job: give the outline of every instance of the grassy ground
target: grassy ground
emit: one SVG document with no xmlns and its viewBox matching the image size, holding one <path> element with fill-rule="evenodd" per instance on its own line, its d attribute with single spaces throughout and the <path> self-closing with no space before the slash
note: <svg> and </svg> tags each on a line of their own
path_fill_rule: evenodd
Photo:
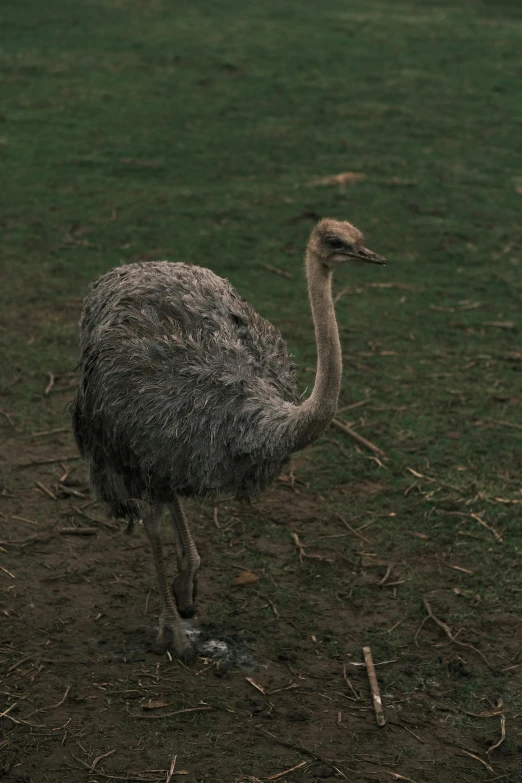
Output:
<svg viewBox="0 0 522 783">
<path fill-rule="evenodd" d="M 520 100 L 522 10 L 516 2 L 388 2 L 376 0 L 241 3 L 236 0 L 207 0 L 183 9 L 164 0 L 27 1 L 2 7 L 0 138 L 2 242 L 0 408 L 2 502 L 2 695 L 0 725 L 5 779 L 39 783 L 46 781 L 166 780 L 173 755 L 189 780 L 229 783 L 263 780 L 298 765 L 284 780 L 416 781 L 522 781 L 520 510 L 522 359 L 520 346 L 521 308 L 522 104 Z M 142 532 L 132 540 L 81 515 L 105 521 L 83 491 L 84 475 L 67 432 L 34 438 L 31 433 L 65 428 L 77 357 L 76 323 L 89 281 L 121 261 L 164 258 L 200 263 L 229 278 L 252 304 L 282 330 L 300 366 L 303 389 L 312 384 L 315 352 L 302 269 L 303 246 L 315 218 L 324 215 L 349 219 L 366 232 L 369 247 L 391 259 L 388 268 L 350 269 L 336 280 L 345 365 L 341 406 L 365 402 L 340 414 L 362 435 L 379 445 L 387 457 L 377 460 L 334 428 L 293 465 L 293 473 L 247 510 L 234 503 L 189 508 L 203 563 L 200 608 L 203 627 L 261 662 L 256 672 L 222 671 L 202 660 L 192 672 L 148 651 L 157 604 L 154 579 Z M 360 651 L 364 643 L 372 646 L 388 720 L 386 728 L 376 728 Z M 60 536 L 59 527 L 95 523 L 97 534 L 87 538 Z M 346 171 L 366 175 L 351 184 L 320 184 L 317 180 Z M 256 572 L 260 581 L 240 589 L 230 584 L 242 568 Z M 64 496 L 58 480 L 67 471 L 84 498 Z M 212 707 L 157 720 L 148 717 L 197 706 Z M 300 559 L 292 535 L 296 533 L 310 556 Z M 429 610 L 452 630 L 449 634 L 426 615 Z M 149 699 L 169 706 L 142 711 Z"/>
</svg>

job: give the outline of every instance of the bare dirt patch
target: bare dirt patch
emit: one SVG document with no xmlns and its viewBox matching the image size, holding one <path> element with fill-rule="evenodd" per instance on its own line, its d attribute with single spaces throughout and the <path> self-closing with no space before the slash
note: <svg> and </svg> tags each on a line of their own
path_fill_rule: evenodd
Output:
<svg viewBox="0 0 522 783">
<path fill-rule="evenodd" d="M 449 766 L 480 779 L 515 773 L 521 748 L 520 721 L 498 694 L 515 687 L 521 628 L 513 628 L 511 614 L 491 612 L 475 635 L 454 635 L 488 655 L 490 689 L 477 695 L 484 707 L 473 715 L 451 705 L 454 687 L 472 687 L 487 666 L 475 650 L 457 646 L 428 618 L 421 629 L 399 614 L 394 594 L 416 563 L 402 563 L 397 567 L 374 554 L 378 543 L 373 533 L 371 547 L 322 510 L 320 498 L 286 477 L 251 507 L 228 501 L 217 507 L 190 503 L 191 524 L 202 555 L 198 622 L 204 639 L 223 640 L 237 654 L 231 664 L 202 655 L 191 670 L 153 649 L 158 604 L 150 557 L 142 529 L 126 537 L 123 525 L 107 520 L 89 497 L 84 466 L 72 457 L 75 448 L 68 433 L 8 440 L 1 451 L 4 484 L 0 540 L 2 555 L 2 729 L 3 778 L 14 781 L 115 780 L 165 781 L 176 755 L 173 778 L 231 782 L 266 779 L 295 767 L 283 777 L 288 781 L 451 780 Z M 377 728 L 360 649 L 370 636 L 387 720 L 385 728 Z M 450 614 L 461 597 L 434 590 L 431 603 Z M 338 582 L 336 603 L 325 602 L 323 579 Z M 252 570 L 260 579 L 243 587 L 232 584 L 242 570 Z M 508 726 L 509 740 L 487 754 L 501 738 L 503 724 Z M 297 533 L 306 553 L 301 558 L 291 534 Z M 403 642 L 392 649 L 390 642 L 398 633 Z M 171 541 L 167 548 L 172 565 L 176 561 Z M 422 567 L 433 566 L 437 558 L 432 555 Z M 355 489 L 372 493 L 380 490 L 368 486 Z"/>
</svg>

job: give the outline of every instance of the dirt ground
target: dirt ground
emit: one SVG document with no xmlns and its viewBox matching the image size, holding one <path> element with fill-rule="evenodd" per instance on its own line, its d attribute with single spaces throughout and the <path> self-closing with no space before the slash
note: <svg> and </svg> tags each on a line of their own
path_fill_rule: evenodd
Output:
<svg viewBox="0 0 522 783">
<path fill-rule="evenodd" d="M 420 562 L 394 564 L 377 558 L 372 530 L 345 529 L 339 519 L 323 515 L 320 498 L 299 481 L 300 462 L 252 507 L 225 501 L 217 506 L 189 503 L 188 510 L 203 563 L 199 583 L 199 658 L 191 670 L 154 647 L 158 602 L 150 555 L 142 528 L 126 537 L 123 524 L 107 520 L 88 494 L 85 468 L 77 458 L 70 433 L 64 431 L 31 437 L 14 436 L 3 445 L 0 456 L 5 477 L 0 522 L 2 601 L 1 688 L 2 698 L 0 779 L 30 783 L 54 781 L 212 781 L 226 783 L 266 780 L 308 781 L 433 781 L 518 780 L 522 747 L 521 715 L 505 709 L 506 693 L 520 692 L 521 629 L 506 612 L 490 613 L 480 635 L 451 643 L 444 627 L 427 617 L 419 627 L 400 615 L 395 594 L 412 569 L 440 570 L 436 552 Z M 491 687 L 483 709 L 475 714 L 451 706 L 453 690 L 469 686 L 472 693 L 476 672 L 489 669 Z M 385 708 L 386 726 L 377 727 L 361 650 L 371 633 L 373 651 Z M 325 573 L 339 583 L 335 605 L 325 602 L 321 589 L 313 589 Z M 366 495 L 369 508 L 379 485 L 356 482 L 338 491 Z M 386 660 L 387 641 L 400 631 L 403 641 Z M 298 545 L 313 540 L 319 525 L 322 543 L 300 551 Z M 226 642 L 226 655 L 215 654 L 209 639 Z M 173 543 L 168 536 L 167 552 L 173 568 L 175 561 Z M 511 740 L 491 750 L 502 738 L 507 723 Z M 250 584 L 234 584 L 247 571 Z"/>
</svg>

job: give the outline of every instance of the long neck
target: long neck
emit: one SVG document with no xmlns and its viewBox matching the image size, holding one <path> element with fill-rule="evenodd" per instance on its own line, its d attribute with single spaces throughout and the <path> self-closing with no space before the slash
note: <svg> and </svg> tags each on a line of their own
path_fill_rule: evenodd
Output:
<svg viewBox="0 0 522 783">
<path fill-rule="evenodd" d="M 332 272 L 317 260 L 312 250 L 308 248 L 306 259 L 306 271 L 317 349 L 317 365 L 315 383 L 310 397 L 299 406 L 296 412 L 292 429 L 295 440 L 295 450 L 300 450 L 318 438 L 325 430 L 336 412 L 341 383 L 342 367 L 342 354 L 332 295 Z"/>
</svg>

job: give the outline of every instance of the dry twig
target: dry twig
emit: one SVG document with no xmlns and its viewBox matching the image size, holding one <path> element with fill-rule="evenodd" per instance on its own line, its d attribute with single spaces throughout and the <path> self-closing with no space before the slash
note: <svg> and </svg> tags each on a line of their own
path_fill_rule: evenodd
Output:
<svg viewBox="0 0 522 783">
<path fill-rule="evenodd" d="M 446 623 L 442 621 L 434 615 L 429 603 L 426 599 L 422 599 L 429 616 L 438 626 L 442 628 L 452 643 L 464 648 L 470 649 L 479 655 L 486 665 L 491 669 L 491 666 L 481 651 L 469 643 L 461 642 L 454 636 Z"/>
<path fill-rule="evenodd" d="M 68 535 L 85 536 L 89 536 L 96 535 L 98 531 L 96 528 L 90 527 L 64 527 L 59 529 L 60 535 Z"/>
<path fill-rule="evenodd" d="M 347 529 L 356 536 L 366 543 L 370 544 L 370 540 L 365 537 L 357 530 L 352 527 L 345 519 L 340 513 L 336 512 L 336 515 Z"/>
<path fill-rule="evenodd" d="M 170 783 L 170 781 L 174 773 L 177 757 L 177 753 L 173 758 L 171 762 L 169 770 L 166 778 L 166 782 L 164 783 Z"/>
<path fill-rule="evenodd" d="M 386 722 L 385 718 L 376 674 L 370 646 L 363 647 L 363 652 L 369 681 L 371 690 L 372 699 L 376 717 L 377 726 L 384 726 Z"/>
<path fill-rule="evenodd" d="M 499 740 L 494 745 L 490 747 L 487 751 L 488 756 L 504 742 L 506 734 L 506 719 L 504 714 L 501 714 L 500 717 L 501 732 L 501 736 Z"/>
<path fill-rule="evenodd" d="M 360 696 L 355 689 L 347 675 L 346 666 L 346 664 L 343 664 L 343 677 L 346 683 L 354 695 L 354 696 L 356 700 L 360 700 Z"/>
<path fill-rule="evenodd" d="M 57 428 L 49 430 L 32 433 L 30 437 L 33 438 L 37 438 L 45 436 L 52 435 L 60 433 L 70 432 L 70 428 L 63 427 Z"/>
<path fill-rule="evenodd" d="M 51 499 L 56 501 L 57 499 L 56 495 L 47 487 L 41 482 L 36 480 L 35 484 L 39 489 Z"/>
<path fill-rule="evenodd" d="M 162 714 L 136 714 L 132 716 L 136 718 L 148 720 L 168 718 L 174 716 L 182 714 L 195 712 L 212 710 L 213 706 L 208 705 L 191 708 L 188 708 Z"/>
<path fill-rule="evenodd" d="M 286 270 L 281 269 L 265 263 L 260 264 L 269 271 L 278 275 L 284 277 L 288 279 L 292 279 L 293 277 L 292 273 Z"/>
<path fill-rule="evenodd" d="M 53 388 L 55 383 L 55 375 L 51 372 L 49 371 L 46 373 L 49 379 L 49 381 L 44 391 L 44 395 L 47 397 Z"/>
<path fill-rule="evenodd" d="M 115 748 L 103 754 L 102 754 L 95 758 L 90 766 L 90 770 L 93 771 L 99 761 L 113 754 L 116 750 L 116 748 Z"/>
<path fill-rule="evenodd" d="M 69 456 L 63 456 L 55 458 L 42 460 L 37 460 L 21 463 L 16 467 L 22 468 L 34 466 L 44 465 L 74 460 L 78 460 L 81 458 L 80 455 L 71 455 Z"/>
<path fill-rule="evenodd" d="M 304 558 L 313 559 L 322 562 L 332 563 L 334 559 L 315 554 L 308 554 L 296 533 L 292 533 L 292 537 L 298 550 L 299 554 L 299 559 L 301 563 Z"/>
<path fill-rule="evenodd" d="M 305 766 L 309 762 L 303 761 L 295 766 L 282 772 L 269 776 L 266 780 L 270 781 L 274 781 L 279 779 Z"/>
<path fill-rule="evenodd" d="M 46 707 L 40 708 L 33 712 L 31 715 L 36 714 L 40 712 L 54 709 L 62 705 L 65 701 L 70 691 L 71 686 L 67 686 L 66 690 L 63 697 L 56 704 L 50 705 Z"/>
<path fill-rule="evenodd" d="M 332 424 L 344 432 L 361 445 L 369 449 L 380 456 L 385 457 L 385 452 L 374 444 L 357 433 L 339 419 L 333 418 Z"/>
<path fill-rule="evenodd" d="M 469 751 L 465 750 L 461 750 L 461 754 L 475 759 L 485 766 L 490 772 L 494 772 L 493 768 L 484 760 L 479 756 Z"/>
</svg>

